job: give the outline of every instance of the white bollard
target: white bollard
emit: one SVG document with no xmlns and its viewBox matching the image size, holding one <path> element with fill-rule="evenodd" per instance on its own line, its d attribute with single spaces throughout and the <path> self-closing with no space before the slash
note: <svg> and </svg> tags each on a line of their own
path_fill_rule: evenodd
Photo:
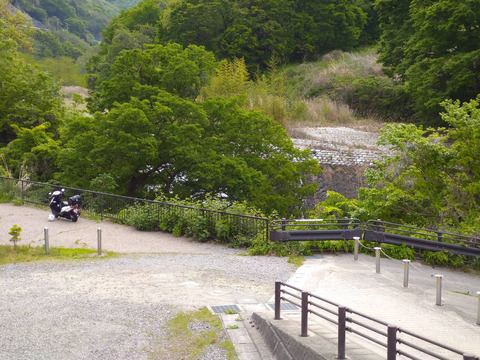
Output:
<svg viewBox="0 0 480 360">
<path fill-rule="evenodd" d="M 376 259 L 376 273 L 379 274 L 380 272 L 380 255 L 381 247 L 374 247 L 375 251 Z"/>
<path fill-rule="evenodd" d="M 442 281 L 443 275 L 437 275 L 439 274 L 435 275 L 436 281 L 436 305 L 438 306 L 442 306 L 442 297 L 441 299 L 442 293 Z"/>
<path fill-rule="evenodd" d="M 48 227 L 45 227 L 44 230 L 45 249 L 45 252 L 48 256 L 49 252 L 49 242 Z"/>
<path fill-rule="evenodd" d="M 103 229 L 99 228 L 97 230 L 97 242 L 98 248 L 97 252 L 99 256 L 102 254 L 102 230 Z"/>
<path fill-rule="evenodd" d="M 354 241 L 355 241 L 354 246 L 354 260 L 357 261 L 358 261 L 359 247 L 359 245 L 360 237 L 353 237 Z"/>
<path fill-rule="evenodd" d="M 409 278 L 409 266 L 410 260 L 406 259 L 403 260 L 404 266 L 404 279 L 403 286 L 404 288 L 408 288 Z"/>
</svg>

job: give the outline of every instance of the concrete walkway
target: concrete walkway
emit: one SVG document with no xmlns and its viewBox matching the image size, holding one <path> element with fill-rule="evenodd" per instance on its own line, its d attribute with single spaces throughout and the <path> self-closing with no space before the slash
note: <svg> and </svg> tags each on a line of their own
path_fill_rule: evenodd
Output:
<svg viewBox="0 0 480 360">
<path fill-rule="evenodd" d="M 376 273 L 375 257 L 360 254 L 358 261 L 354 261 L 352 253 L 338 256 L 332 255 L 309 257 L 288 282 L 289 284 L 351 309 L 450 347 L 472 354 L 480 358 L 480 326 L 476 324 L 480 303 L 477 294 L 480 290 L 480 276 L 441 268 L 436 268 L 415 262 L 410 263 L 409 287 L 403 287 L 404 267 L 403 261 L 381 258 L 380 273 Z M 309 337 L 300 339 L 300 311 L 282 311 L 282 320 L 273 320 L 273 310 L 260 314 L 265 320 L 278 327 L 278 331 L 285 332 L 298 341 L 317 350 L 326 359 L 337 358 L 337 326 L 309 313 Z M 369 360 L 386 359 L 386 348 L 347 332 L 346 355 L 348 359 Z M 424 349 L 430 349 L 450 360 L 460 359 L 464 357 L 425 343 L 418 345 Z M 442 283 L 441 306 L 436 305 L 437 299 L 436 287 L 437 281 L 436 274 L 443 274 Z M 411 354 L 416 354 L 414 350 L 398 343 L 396 348 Z M 433 358 L 421 353 L 418 358 L 424 360 Z M 300 354 L 293 354 L 293 359 L 304 359 Z M 400 333 L 399 338 L 407 339 L 407 335 Z M 407 359 L 398 355 L 396 359 Z M 352 318 L 361 319 L 347 313 Z M 359 328 L 351 323 L 348 326 Z M 274 302 L 274 297 L 269 301 Z"/>
</svg>

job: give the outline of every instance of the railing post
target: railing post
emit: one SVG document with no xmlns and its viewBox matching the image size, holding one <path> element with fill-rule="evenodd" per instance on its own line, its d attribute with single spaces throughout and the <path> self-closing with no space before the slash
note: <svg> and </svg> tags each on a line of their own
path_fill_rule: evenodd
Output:
<svg viewBox="0 0 480 360">
<path fill-rule="evenodd" d="M 436 281 L 436 304 L 437 306 L 441 306 L 442 304 L 442 281 L 443 275 L 437 275 L 439 274 L 435 275 Z"/>
<path fill-rule="evenodd" d="M 97 242 L 98 248 L 97 252 L 99 256 L 102 255 L 102 230 L 103 229 L 99 228 L 97 230 Z"/>
<path fill-rule="evenodd" d="M 286 219 L 284 218 L 282 218 L 282 224 L 281 228 L 283 232 L 284 231 L 286 230 Z"/>
<path fill-rule="evenodd" d="M 380 272 L 380 253 L 381 247 L 374 247 L 375 251 L 376 261 L 376 273 L 379 274 Z"/>
<path fill-rule="evenodd" d="M 349 228 L 350 220 L 348 217 L 344 217 L 345 222 L 344 229 L 348 229 Z"/>
<path fill-rule="evenodd" d="M 403 286 L 404 288 L 408 288 L 409 280 L 409 268 L 410 260 L 406 259 L 403 260 L 404 266 L 404 279 Z"/>
<path fill-rule="evenodd" d="M 339 306 L 338 309 L 338 359 L 345 359 L 345 353 L 346 333 L 346 307 L 344 306 Z"/>
<path fill-rule="evenodd" d="M 387 360 L 396 360 L 397 348 L 396 350 L 397 338 L 396 334 L 398 329 L 397 327 L 392 325 L 388 325 L 387 338 Z"/>
<path fill-rule="evenodd" d="M 478 303 L 477 314 L 477 318 L 476 325 L 480 325 L 480 291 L 476 293 L 478 298 Z"/>
<path fill-rule="evenodd" d="M 103 221 L 103 215 L 104 211 L 103 202 L 103 196 L 104 195 L 100 194 L 100 209 L 101 217 L 101 221 Z"/>
<path fill-rule="evenodd" d="M 307 337 L 308 335 L 308 301 L 309 293 L 307 292 L 302 292 L 302 297 L 301 306 L 302 304 L 301 313 L 301 336 L 303 337 Z"/>
<path fill-rule="evenodd" d="M 45 252 L 47 256 L 49 253 L 49 240 L 48 227 L 45 227 L 44 230 L 45 249 Z"/>
<path fill-rule="evenodd" d="M 281 287 L 282 283 L 278 281 L 276 281 L 275 284 L 275 314 L 274 319 L 277 320 L 281 320 L 280 311 L 281 291 Z"/>
<path fill-rule="evenodd" d="M 438 242 L 442 242 L 442 238 L 443 236 L 442 232 L 438 231 L 440 232 L 437 232 L 437 240 Z"/>
<path fill-rule="evenodd" d="M 360 237 L 353 237 L 354 241 L 354 261 L 358 261 L 359 245 Z"/>
<path fill-rule="evenodd" d="M 25 181 L 21 180 L 21 195 L 22 203 L 24 203 L 24 182 Z"/>
</svg>

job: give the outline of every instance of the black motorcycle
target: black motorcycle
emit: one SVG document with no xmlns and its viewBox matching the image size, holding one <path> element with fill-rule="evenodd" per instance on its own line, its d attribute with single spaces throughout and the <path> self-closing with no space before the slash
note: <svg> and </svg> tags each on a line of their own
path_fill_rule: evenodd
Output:
<svg viewBox="0 0 480 360">
<path fill-rule="evenodd" d="M 68 201 L 62 201 L 64 196 L 65 189 L 62 189 L 49 193 L 50 201 L 50 207 L 53 215 L 53 219 L 49 215 L 49 220 L 53 220 L 56 218 L 60 217 L 71 220 L 75 223 L 80 215 L 79 207 L 82 202 L 82 198 L 79 194 L 68 198 Z"/>
</svg>

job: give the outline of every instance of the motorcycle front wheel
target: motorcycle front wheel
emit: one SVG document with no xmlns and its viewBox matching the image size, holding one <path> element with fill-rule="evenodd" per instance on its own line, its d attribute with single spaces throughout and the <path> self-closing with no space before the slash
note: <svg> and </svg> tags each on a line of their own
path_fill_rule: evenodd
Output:
<svg viewBox="0 0 480 360">
<path fill-rule="evenodd" d="M 78 219 L 78 217 L 76 213 L 72 212 L 70 213 L 70 217 L 72 221 L 72 222 L 76 222 Z"/>
</svg>

